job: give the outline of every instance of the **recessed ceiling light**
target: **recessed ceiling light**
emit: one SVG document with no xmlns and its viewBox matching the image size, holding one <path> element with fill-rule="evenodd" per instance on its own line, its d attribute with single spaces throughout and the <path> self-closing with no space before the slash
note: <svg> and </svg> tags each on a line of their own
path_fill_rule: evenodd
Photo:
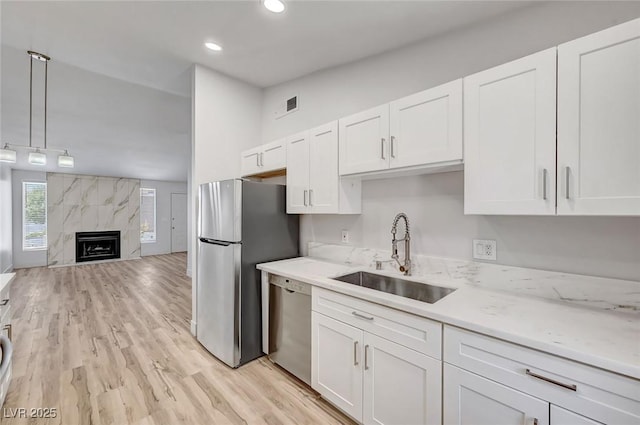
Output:
<svg viewBox="0 0 640 425">
<path fill-rule="evenodd" d="M 211 42 L 206 42 L 205 45 L 208 49 L 215 51 L 222 51 L 222 47 L 219 45 L 215 43 Z"/>
<path fill-rule="evenodd" d="M 285 9 L 285 3 L 280 0 L 263 0 L 263 4 L 266 9 L 274 13 L 282 13 Z"/>
</svg>

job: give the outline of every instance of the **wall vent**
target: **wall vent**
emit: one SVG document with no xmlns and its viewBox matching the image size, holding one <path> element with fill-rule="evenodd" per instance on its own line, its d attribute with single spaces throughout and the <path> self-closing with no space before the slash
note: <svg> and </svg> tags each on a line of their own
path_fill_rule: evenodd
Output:
<svg viewBox="0 0 640 425">
<path fill-rule="evenodd" d="M 275 119 L 278 119 L 298 110 L 299 108 L 299 99 L 298 95 L 294 95 L 281 102 L 277 105 L 275 112 L 274 110 Z"/>
</svg>

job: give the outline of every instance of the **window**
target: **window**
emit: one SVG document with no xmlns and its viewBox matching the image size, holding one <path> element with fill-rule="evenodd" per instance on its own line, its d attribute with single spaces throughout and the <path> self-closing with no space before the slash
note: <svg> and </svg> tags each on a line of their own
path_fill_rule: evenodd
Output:
<svg viewBox="0 0 640 425">
<path fill-rule="evenodd" d="M 23 218 L 23 250 L 36 250 L 47 249 L 47 187 L 45 182 L 23 182 L 23 196 L 22 200 Z"/>
<path fill-rule="evenodd" d="M 140 188 L 140 209 L 141 243 L 152 243 L 156 241 L 156 189 L 148 188 Z"/>
</svg>

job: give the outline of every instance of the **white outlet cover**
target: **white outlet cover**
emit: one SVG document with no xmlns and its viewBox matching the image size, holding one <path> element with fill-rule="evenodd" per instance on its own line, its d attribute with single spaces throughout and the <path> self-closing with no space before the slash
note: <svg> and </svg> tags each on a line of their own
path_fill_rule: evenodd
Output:
<svg viewBox="0 0 640 425">
<path fill-rule="evenodd" d="M 341 235 L 341 239 L 342 243 L 349 243 L 349 232 L 346 230 L 342 230 Z"/>
<path fill-rule="evenodd" d="M 474 259 L 497 261 L 497 244 L 495 240 L 486 240 L 474 239 L 472 245 L 472 254 Z"/>
</svg>

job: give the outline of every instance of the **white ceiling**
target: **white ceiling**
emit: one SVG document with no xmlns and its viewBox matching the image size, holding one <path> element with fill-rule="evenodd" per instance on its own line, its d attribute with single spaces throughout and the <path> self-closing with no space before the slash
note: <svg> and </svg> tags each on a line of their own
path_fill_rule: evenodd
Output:
<svg viewBox="0 0 640 425">
<path fill-rule="evenodd" d="M 198 63 L 261 87 L 267 87 L 316 71 L 377 54 L 469 25 L 532 4 L 521 1 L 290 1 L 283 15 L 272 15 L 262 7 L 259 0 L 237 1 L 0 1 L 2 54 L 2 142 L 25 144 L 28 140 L 28 59 L 24 51 L 31 49 L 50 55 L 49 146 L 69 148 L 76 159 L 75 172 L 81 173 L 180 181 L 186 180 L 189 161 L 191 65 Z M 215 41 L 224 47 L 223 53 L 212 52 L 203 47 L 204 41 Z M 34 142 L 41 144 L 42 135 L 37 126 L 41 119 L 41 111 L 36 108 Z M 30 168 L 23 160 L 15 168 Z"/>
</svg>

